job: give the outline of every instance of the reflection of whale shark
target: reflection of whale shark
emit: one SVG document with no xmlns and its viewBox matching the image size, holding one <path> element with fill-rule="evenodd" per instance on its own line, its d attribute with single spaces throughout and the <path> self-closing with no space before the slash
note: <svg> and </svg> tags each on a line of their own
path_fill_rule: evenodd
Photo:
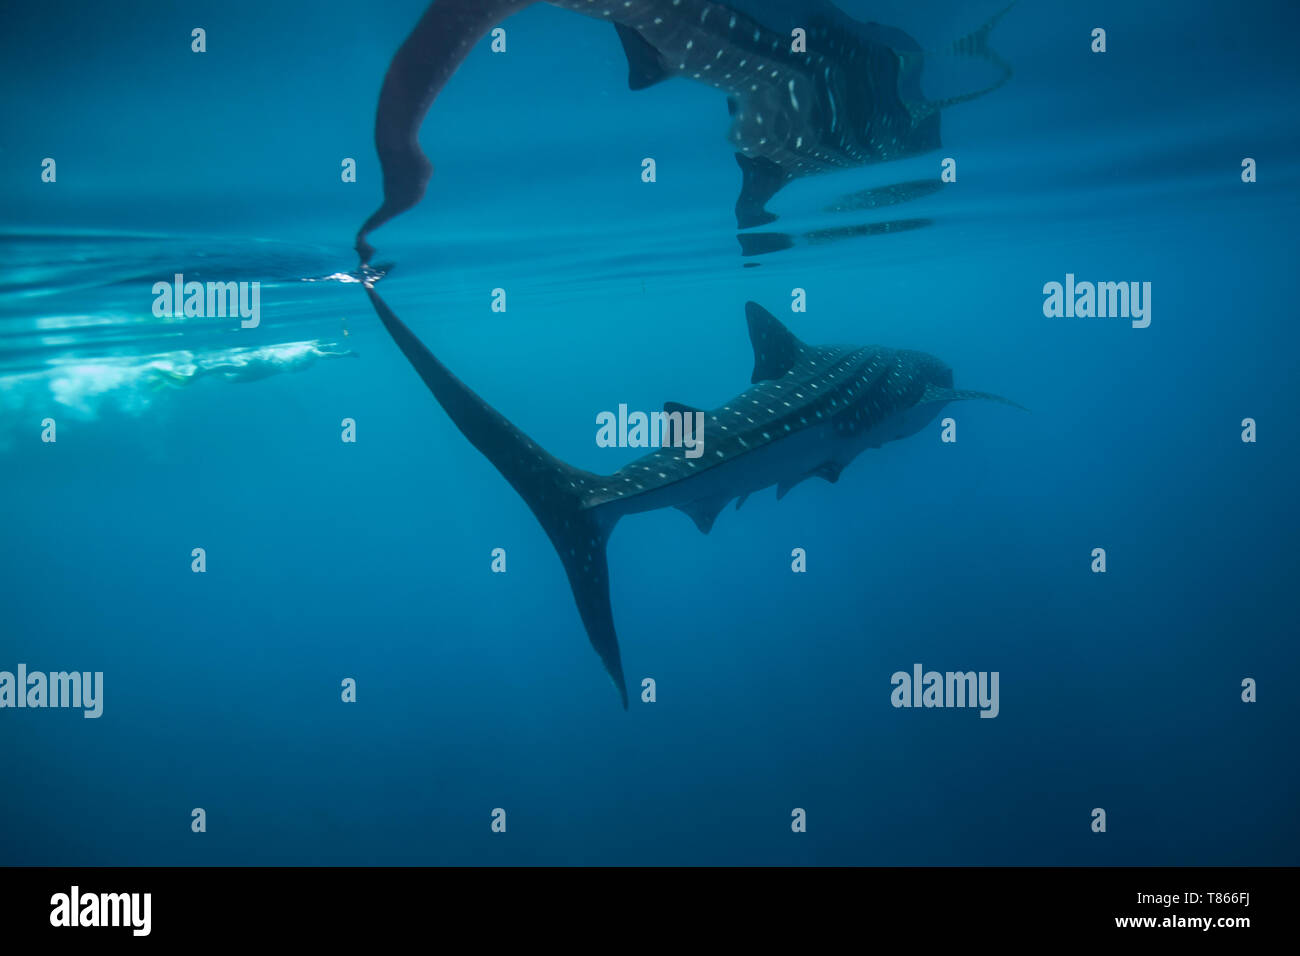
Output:
<svg viewBox="0 0 1300 956">
<path fill-rule="evenodd" d="M 561 557 L 588 636 L 627 707 L 628 700 L 609 596 L 606 543 L 614 526 L 625 515 L 671 507 L 685 512 L 705 534 L 728 502 L 776 484 L 778 498 L 813 476 L 834 483 L 844 467 L 863 451 L 916 433 L 927 426 L 948 402 L 982 398 L 1014 405 L 992 394 L 953 389 L 952 371 L 939 359 L 921 352 L 880 347 L 820 347 L 803 344 L 774 317 L 752 302 L 745 307 L 754 354 L 753 386 L 710 412 L 666 402 L 662 430 L 680 437 L 693 435 L 703 443 L 661 441 L 661 447 L 607 476 L 579 470 L 550 455 L 456 378 L 391 310 L 368 283 L 370 300 L 390 335 L 461 432 L 495 466 L 533 511 Z M 703 423 L 693 431 L 688 419 Z"/>
<path fill-rule="evenodd" d="M 942 183 L 936 179 L 916 180 L 863 190 L 844 196 L 833 204 L 826 207 L 826 211 L 831 212 L 872 209 L 913 201 L 932 194 L 943 188 Z"/>
<path fill-rule="evenodd" d="M 798 235 L 776 232 L 741 232 L 737 234 L 743 257 L 753 257 L 793 248 L 800 240 L 810 245 L 821 245 L 845 239 L 889 234 L 923 228 L 931 224 L 930 219 L 914 218 L 819 229 Z"/>
<path fill-rule="evenodd" d="M 857 22 L 825 0 L 548 0 L 550 4 L 615 24 L 629 60 L 629 86 L 639 89 L 678 75 L 724 90 L 732 118 L 730 136 L 744 180 L 735 213 L 742 228 L 773 220 L 764 204 L 791 179 L 817 172 L 903 157 L 939 147 L 939 109 L 985 93 L 1004 82 L 1010 71 L 987 45 L 987 36 L 1002 13 L 943 53 L 988 60 L 1001 70 L 1001 78 L 984 90 L 928 101 L 919 88 L 923 55 L 918 44 L 902 31 L 878 24 Z M 365 238 L 371 231 L 417 203 L 423 195 L 433 167 L 418 145 L 418 129 L 428 108 L 476 42 L 504 18 L 531 4 L 534 0 L 434 0 L 393 58 L 380 94 L 374 135 L 384 177 L 384 202 L 359 229 L 356 246 L 365 261 L 374 253 Z"/>
</svg>

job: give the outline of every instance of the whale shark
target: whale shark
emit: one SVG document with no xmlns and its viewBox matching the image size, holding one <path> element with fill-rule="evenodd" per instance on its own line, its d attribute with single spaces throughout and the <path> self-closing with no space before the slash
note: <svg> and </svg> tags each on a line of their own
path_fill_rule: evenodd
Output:
<svg viewBox="0 0 1300 956">
<path fill-rule="evenodd" d="M 952 370 L 938 358 L 923 352 L 879 346 L 810 346 L 799 340 L 777 318 L 753 301 L 744 307 L 754 358 L 751 387 L 711 411 L 668 401 L 663 414 L 666 438 L 659 447 L 608 475 L 586 472 L 556 458 L 495 410 L 445 367 L 367 282 L 366 291 L 384 328 L 458 429 L 496 468 L 533 512 L 561 559 L 589 639 L 627 710 L 628 697 L 611 605 L 606 545 L 613 528 L 624 516 L 665 508 L 681 510 L 707 535 L 721 511 L 734 499 L 738 509 L 751 494 L 775 485 L 778 499 L 809 478 L 836 483 L 843 469 L 863 452 L 920 432 L 951 402 L 978 399 L 1022 407 L 995 394 L 954 388 Z M 704 421 L 692 448 L 680 442 L 688 416 Z"/>
<path fill-rule="evenodd" d="M 547 0 L 551 5 L 613 24 L 628 58 L 630 88 L 641 90 L 673 77 L 683 77 L 725 92 L 731 120 L 729 136 L 743 178 L 735 210 L 740 229 L 776 219 L 764 206 L 784 185 L 801 176 L 909 156 L 939 148 L 939 111 L 997 89 L 1010 77 L 1011 69 L 988 45 L 988 35 L 1009 6 L 943 50 L 925 53 L 914 39 L 897 28 L 854 20 L 826 0 Z M 433 169 L 418 143 L 418 131 L 430 106 L 478 40 L 507 18 L 535 0 L 434 0 L 392 59 L 380 92 L 374 136 L 383 176 L 384 201 L 357 232 L 356 248 L 365 263 L 374 253 L 367 234 L 421 201 Z M 932 101 L 921 94 L 920 75 L 925 57 L 948 55 L 985 60 L 999 70 L 999 79 L 981 89 Z"/>
</svg>

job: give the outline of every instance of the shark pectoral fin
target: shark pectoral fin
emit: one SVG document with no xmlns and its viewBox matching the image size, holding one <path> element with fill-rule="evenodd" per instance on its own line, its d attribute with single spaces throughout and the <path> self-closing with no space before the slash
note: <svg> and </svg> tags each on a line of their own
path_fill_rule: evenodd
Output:
<svg viewBox="0 0 1300 956">
<path fill-rule="evenodd" d="M 777 217 L 765 209 L 766 204 L 791 178 L 788 173 L 773 161 L 764 157 L 749 157 L 737 152 L 735 158 L 742 171 L 742 188 L 735 207 L 738 228 L 743 229 L 773 222 Z"/>
<path fill-rule="evenodd" d="M 674 506 L 689 516 L 703 534 L 708 534 L 712 527 L 718 515 L 730 500 L 730 496 L 699 499 L 695 501 Z"/>
<path fill-rule="evenodd" d="M 1029 412 L 1027 408 L 1011 400 L 995 394 L 969 390 L 950 390 L 950 395 L 946 401 L 981 400 L 990 401 L 1011 406 Z"/>
<path fill-rule="evenodd" d="M 798 354 L 806 348 L 776 317 L 753 301 L 746 303 L 746 315 L 749 332 L 754 352 L 754 368 L 750 382 L 756 384 L 761 381 L 778 379 L 787 374 L 796 362 Z"/>
<path fill-rule="evenodd" d="M 629 70 L 628 84 L 630 89 L 635 90 L 645 89 L 670 77 L 669 73 L 658 50 L 652 45 L 635 29 L 616 22 L 615 27 L 627 57 Z"/>
</svg>

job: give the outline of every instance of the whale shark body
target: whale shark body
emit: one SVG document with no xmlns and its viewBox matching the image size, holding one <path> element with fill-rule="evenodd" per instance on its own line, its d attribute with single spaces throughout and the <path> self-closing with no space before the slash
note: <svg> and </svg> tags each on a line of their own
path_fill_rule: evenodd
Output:
<svg viewBox="0 0 1300 956">
<path fill-rule="evenodd" d="M 921 94 L 920 73 L 925 54 L 913 39 L 899 29 L 856 21 L 825 0 L 547 0 L 551 5 L 614 24 L 628 58 L 630 88 L 641 89 L 672 77 L 685 77 L 725 92 L 732 122 L 729 137 L 743 175 L 736 211 L 738 226 L 745 228 L 774 220 L 764 205 L 784 185 L 798 176 L 909 156 L 940 147 L 939 110 L 998 88 L 1011 71 L 987 45 L 988 34 L 1006 9 L 941 53 L 987 60 L 1001 70 L 1001 78 L 987 88 L 946 99 L 928 100 Z M 506 17 L 532 4 L 533 0 L 434 0 L 394 57 L 385 78 L 376 115 L 375 138 L 384 178 L 384 201 L 358 231 L 356 246 L 365 262 L 374 253 L 365 236 L 421 199 L 433 168 L 418 144 L 418 130 L 427 110 L 476 42 Z"/>
<path fill-rule="evenodd" d="M 776 318 L 752 301 L 745 308 L 754 355 L 752 386 L 720 407 L 706 411 L 671 402 L 664 408 L 670 422 L 700 413 L 705 425 L 692 452 L 668 442 L 607 476 L 586 472 L 553 457 L 455 377 L 393 312 L 367 282 L 367 292 L 382 324 L 460 431 L 495 466 L 532 510 L 561 558 L 589 638 L 627 709 L 628 699 L 610 601 L 606 543 L 616 523 L 625 515 L 671 507 L 685 512 L 705 534 L 728 503 L 775 485 L 778 498 L 809 477 L 836 483 L 843 468 L 864 451 L 913 434 L 926 427 L 950 401 L 984 399 L 1015 405 L 993 394 L 953 389 L 952 370 L 936 357 L 917 351 L 880 347 L 811 346 L 800 341 Z"/>
</svg>

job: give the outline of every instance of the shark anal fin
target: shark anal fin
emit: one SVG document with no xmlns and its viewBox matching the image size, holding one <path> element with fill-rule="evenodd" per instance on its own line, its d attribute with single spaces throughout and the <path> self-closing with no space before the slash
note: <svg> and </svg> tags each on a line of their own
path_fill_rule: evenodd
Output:
<svg viewBox="0 0 1300 956">
<path fill-rule="evenodd" d="M 751 381 L 754 385 L 762 381 L 779 379 L 788 373 L 797 361 L 799 353 L 806 348 L 776 317 L 753 301 L 746 303 L 746 315 L 749 332 L 754 352 L 754 368 Z"/>
<path fill-rule="evenodd" d="M 631 90 L 645 89 L 670 77 L 669 73 L 658 50 L 632 28 L 616 22 L 615 27 L 624 49 L 628 62 L 629 70 L 628 83 Z"/>
<path fill-rule="evenodd" d="M 706 498 L 674 506 L 691 517 L 702 534 L 708 534 L 712 527 L 718 515 L 730 500 L 730 496 L 724 497 Z"/>
<path fill-rule="evenodd" d="M 748 498 L 750 494 L 746 493 L 738 497 L 736 503 L 736 510 L 739 510 Z"/>
<path fill-rule="evenodd" d="M 765 205 L 791 178 L 788 173 L 773 161 L 764 157 L 749 157 L 737 152 L 735 157 L 742 172 L 742 188 L 735 207 L 738 228 L 744 229 L 773 222 L 777 217 L 766 210 Z"/>
</svg>

